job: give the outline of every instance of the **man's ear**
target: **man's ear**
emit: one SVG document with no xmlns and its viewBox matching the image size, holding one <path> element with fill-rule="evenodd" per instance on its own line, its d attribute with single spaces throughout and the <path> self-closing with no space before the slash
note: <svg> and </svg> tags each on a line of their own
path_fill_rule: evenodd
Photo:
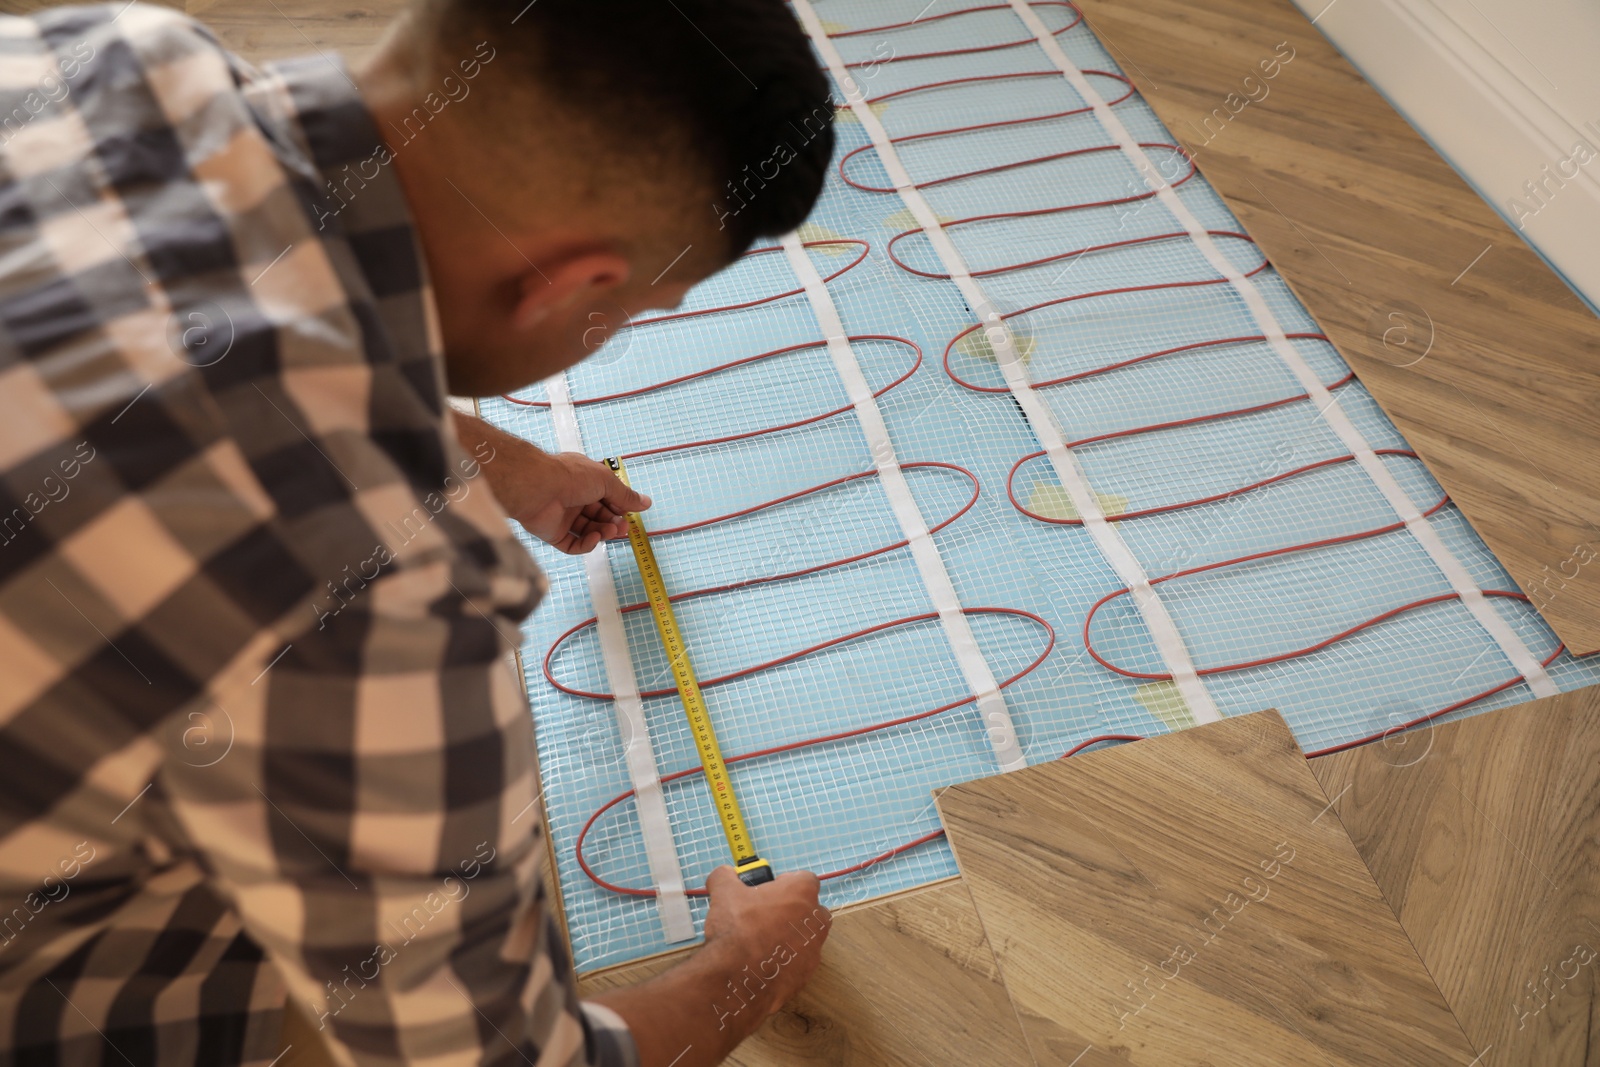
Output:
<svg viewBox="0 0 1600 1067">
<path fill-rule="evenodd" d="M 563 258 L 541 270 L 532 267 L 520 277 L 518 302 L 512 314 L 512 324 L 516 329 L 525 330 L 535 327 L 555 312 L 583 303 L 626 283 L 632 271 L 629 262 L 622 254 L 600 251 L 582 253 Z"/>
</svg>

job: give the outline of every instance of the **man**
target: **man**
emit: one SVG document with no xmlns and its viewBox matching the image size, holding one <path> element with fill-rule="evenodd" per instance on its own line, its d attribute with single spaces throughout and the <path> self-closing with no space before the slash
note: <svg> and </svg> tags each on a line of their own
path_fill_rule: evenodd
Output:
<svg viewBox="0 0 1600 1067">
<path fill-rule="evenodd" d="M 530 720 L 508 657 L 545 581 L 508 531 L 506 515 L 568 553 L 623 533 L 622 513 L 650 504 L 583 456 L 549 455 L 445 406 L 444 395 L 507 392 L 570 366 L 645 307 L 670 307 L 755 240 L 797 226 L 816 197 L 833 144 L 825 83 L 781 0 L 419 0 L 358 71 L 325 54 L 256 72 L 181 14 L 120 3 L 0 19 L 0 1063 L 215 1064 L 303 1063 L 279 1038 L 287 1006 L 338 1063 L 715 1064 L 814 970 L 829 918 L 809 872 L 746 888 L 725 866 L 712 873 L 705 947 L 649 983 L 580 1004 L 545 894 Z"/>
</svg>

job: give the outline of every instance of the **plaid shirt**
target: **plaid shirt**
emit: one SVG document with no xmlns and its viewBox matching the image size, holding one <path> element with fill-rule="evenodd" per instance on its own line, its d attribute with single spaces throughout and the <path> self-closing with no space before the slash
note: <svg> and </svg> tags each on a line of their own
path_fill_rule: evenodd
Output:
<svg viewBox="0 0 1600 1067">
<path fill-rule="evenodd" d="M 328 56 L 256 70 L 226 52 L 203 27 L 167 9 L 114 5 L 0 18 L 0 1063 L 265 1064 L 277 1057 L 286 994 L 303 1004 L 342 1063 L 635 1063 L 633 1039 L 616 1014 L 577 1000 L 569 963 L 545 896 L 532 726 L 510 651 L 545 585 L 480 475 L 493 454 L 469 455 L 450 433 L 434 305 L 400 186 L 347 70 Z"/>
</svg>

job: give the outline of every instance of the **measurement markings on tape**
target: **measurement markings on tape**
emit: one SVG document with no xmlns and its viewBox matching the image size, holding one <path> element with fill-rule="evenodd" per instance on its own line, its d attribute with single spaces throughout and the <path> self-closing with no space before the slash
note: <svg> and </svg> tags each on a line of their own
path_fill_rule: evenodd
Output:
<svg viewBox="0 0 1600 1067">
<path fill-rule="evenodd" d="M 757 854 L 738 804 L 711 720 L 645 526 L 639 512 L 628 512 L 626 517 L 630 544 L 642 578 L 651 610 L 701 761 L 702 767 L 741 881 L 753 886 L 774 880 L 771 864 Z M 619 458 L 608 458 L 604 462 L 625 484 L 629 484 L 625 466 Z"/>
</svg>

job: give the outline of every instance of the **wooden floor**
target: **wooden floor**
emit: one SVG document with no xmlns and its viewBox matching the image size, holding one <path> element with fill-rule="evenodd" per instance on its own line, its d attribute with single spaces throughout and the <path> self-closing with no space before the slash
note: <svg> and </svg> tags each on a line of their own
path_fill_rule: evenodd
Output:
<svg viewBox="0 0 1600 1067">
<path fill-rule="evenodd" d="M 949 881 L 836 913 L 820 969 L 802 993 L 741 1046 L 727 1062 L 740 1067 L 930 1067 L 943 1064 L 1014 1065 L 1045 1062 L 1030 1054 L 984 931 L 964 884 Z M 580 991 L 584 996 L 649 978 L 677 961 L 684 951 L 579 978 Z M 714 1020 L 714 1007 L 707 1005 L 707 1024 Z"/>
<path fill-rule="evenodd" d="M 1465 1067 L 1600 1067 L 1600 686 L 1305 761 L 1275 713 L 1247 716 L 938 791 L 938 802 L 963 878 L 839 912 L 818 979 L 729 1061 L 747 1067 L 949 1063 L 1070 1067 L 1200 1064 L 1456 1064 Z M 584 994 L 649 977 L 682 956 L 678 953 L 581 977 Z"/>
<path fill-rule="evenodd" d="M 254 63 L 297 55 L 338 52 L 348 63 L 355 63 L 372 49 L 393 16 L 407 7 L 409 0 L 371 0 L 361 3 L 320 0 L 140 0 L 186 12 L 208 25 L 228 48 Z M 0 13 L 19 14 L 84 0 L 0 0 Z"/>
<path fill-rule="evenodd" d="M 1333 807 L 1485 1065 L 1539 1064 L 1560 1067 L 1600 1066 L 1600 737 L 1600 686 L 1491 713 L 1310 761 Z"/>
<path fill-rule="evenodd" d="M 1403 1064 L 1459 1067 L 1475 1058 L 1467 1039 L 1345 832 L 1279 714 L 1269 711 L 1228 719 L 1130 745 L 950 787 L 938 795 L 939 814 L 1041 1065 L 1162 1067 Z"/>
<path fill-rule="evenodd" d="M 254 62 L 313 52 L 339 53 L 349 63 L 356 63 L 370 51 L 393 16 L 408 7 L 408 0 L 368 0 L 365 4 L 324 0 L 187 0 L 185 10 L 209 25 L 229 48 Z"/>
<path fill-rule="evenodd" d="M 1288 0 L 1076 0 L 1094 31 L 1265 252 L 1503 564 L 1575 654 L 1600 651 L 1600 371 L 1600 321 L 1339 54 Z M 1266 80 L 1260 64 L 1278 54 L 1291 59 Z"/>
</svg>

